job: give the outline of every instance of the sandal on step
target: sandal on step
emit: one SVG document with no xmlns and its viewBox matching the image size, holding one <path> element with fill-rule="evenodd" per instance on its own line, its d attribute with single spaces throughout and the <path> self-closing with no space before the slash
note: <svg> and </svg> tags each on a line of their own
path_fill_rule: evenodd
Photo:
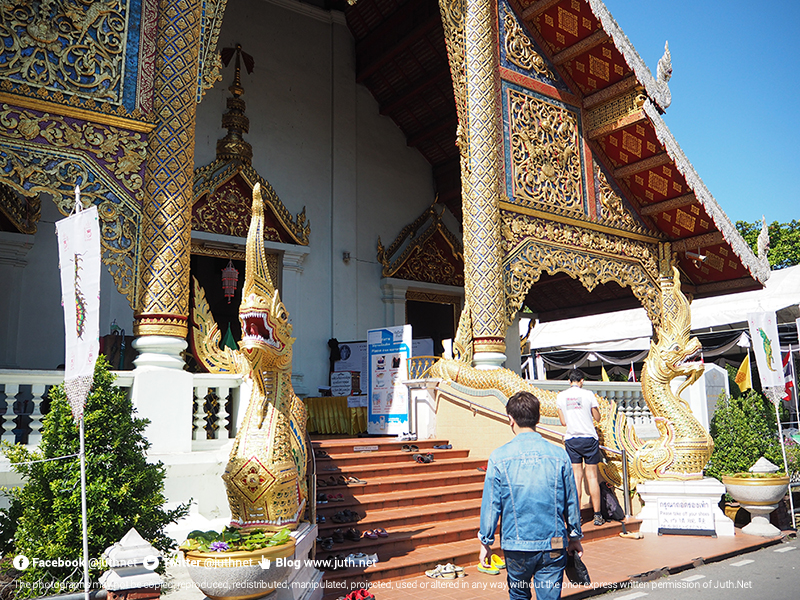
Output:
<svg viewBox="0 0 800 600">
<path fill-rule="evenodd" d="M 493 575 L 499 575 L 501 571 L 490 563 L 488 566 L 483 564 L 479 564 L 477 568 L 478 571 L 486 574 Z"/>
<path fill-rule="evenodd" d="M 414 455 L 415 461 L 422 464 L 427 464 L 433 462 L 434 458 L 433 454 L 428 453 L 426 454 L 418 454 Z"/>
<path fill-rule="evenodd" d="M 375 540 L 379 537 L 377 533 L 373 530 L 368 530 L 363 533 L 365 538 Z"/>
<path fill-rule="evenodd" d="M 367 482 L 356 477 L 351 476 L 346 479 L 346 484 L 351 485 L 363 485 L 367 484 Z"/>
<path fill-rule="evenodd" d="M 378 537 L 385 538 L 389 536 L 388 532 L 383 528 L 377 528 L 379 529 L 375 529 L 372 531 L 378 535 Z"/>
</svg>

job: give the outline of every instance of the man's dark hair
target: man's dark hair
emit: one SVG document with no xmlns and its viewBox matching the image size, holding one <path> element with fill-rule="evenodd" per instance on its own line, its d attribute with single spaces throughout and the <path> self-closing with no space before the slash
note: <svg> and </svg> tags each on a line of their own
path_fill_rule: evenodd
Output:
<svg viewBox="0 0 800 600">
<path fill-rule="evenodd" d="M 538 424 L 540 416 L 540 400 L 533 394 L 526 391 L 520 391 L 511 396 L 508 401 L 506 407 L 507 414 L 513 418 L 517 425 L 521 427 L 534 428 Z"/>
<path fill-rule="evenodd" d="M 570 382 L 576 382 L 586 379 L 582 371 L 576 368 L 573 368 L 568 373 L 568 378 Z"/>
</svg>

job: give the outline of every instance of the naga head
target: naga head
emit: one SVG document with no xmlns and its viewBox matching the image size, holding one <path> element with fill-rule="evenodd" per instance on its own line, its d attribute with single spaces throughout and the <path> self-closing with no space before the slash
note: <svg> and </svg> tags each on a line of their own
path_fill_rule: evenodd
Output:
<svg viewBox="0 0 800 600">
<path fill-rule="evenodd" d="M 652 374 L 665 382 L 679 376 L 686 376 L 685 380 L 677 392 L 678 397 L 684 389 L 696 381 L 704 371 L 703 363 L 695 360 L 703 347 L 696 337 L 690 337 L 691 325 L 691 315 L 689 301 L 681 291 L 680 274 L 674 266 L 672 283 L 662 283 L 662 326 L 658 328 L 658 341 L 653 343 L 651 350 L 651 357 L 654 353 L 658 359 L 656 364 L 651 364 Z"/>
<path fill-rule="evenodd" d="M 291 337 L 292 329 L 288 314 L 272 281 L 269 272 L 264 249 L 264 222 L 263 203 L 260 184 L 256 183 L 253 189 L 252 217 L 247 239 L 245 276 L 239 313 L 242 329 L 241 351 L 250 364 L 254 373 L 258 373 L 266 369 L 286 369 L 290 367 L 292 358 L 292 345 L 295 339 Z"/>
</svg>

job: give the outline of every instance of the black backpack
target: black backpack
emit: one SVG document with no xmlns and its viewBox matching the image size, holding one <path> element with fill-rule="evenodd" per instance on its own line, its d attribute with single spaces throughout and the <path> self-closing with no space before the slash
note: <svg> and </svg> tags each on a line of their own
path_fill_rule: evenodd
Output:
<svg viewBox="0 0 800 600">
<path fill-rule="evenodd" d="M 624 521 L 625 517 L 624 510 L 620 505 L 610 485 L 604 481 L 600 481 L 601 515 L 607 520 Z"/>
</svg>

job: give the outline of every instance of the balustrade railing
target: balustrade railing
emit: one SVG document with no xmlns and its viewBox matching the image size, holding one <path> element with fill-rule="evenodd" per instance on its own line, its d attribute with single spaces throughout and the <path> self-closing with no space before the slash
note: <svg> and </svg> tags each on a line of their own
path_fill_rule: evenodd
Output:
<svg viewBox="0 0 800 600">
<path fill-rule="evenodd" d="M 0 440 L 15 444 L 34 446 L 40 443 L 43 418 L 49 410 L 49 391 L 64 381 L 64 371 L 18 370 L 0 370 Z M 241 379 L 238 375 L 195 374 L 193 384 L 193 445 L 199 449 L 221 444 L 210 440 L 226 440 L 235 437 L 239 406 Z M 116 375 L 115 385 L 130 392 L 134 379 L 132 371 L 118 371 Z"/>
</svg>

